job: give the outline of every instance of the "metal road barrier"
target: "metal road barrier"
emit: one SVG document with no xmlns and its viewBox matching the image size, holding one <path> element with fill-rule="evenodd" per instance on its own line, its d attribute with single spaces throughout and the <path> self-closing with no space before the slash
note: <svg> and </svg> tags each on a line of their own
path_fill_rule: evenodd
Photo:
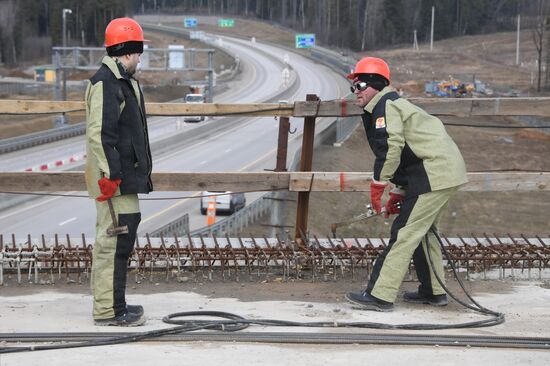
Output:
<svg viewBox="0 0 550 366">
<path fill-rule="evenodd" d="M 161 227 L 153 231 L 149 235 L 152 237 L 168 236 L 175 235 L 180 236 L 189 234 L 189 215 L 190 214 L 186 213 L 180 217 Z"/>
<path fill-rule="evenodd" d="M 37 132 L 15 137 L 0 140 L 0 154 L 2 154 L 35 146 L 60 140 L 76 136 L 83 135 L 86 127 L 84 122 L 72 125 L 62 126 L 44 131 Z"/>
</svg>

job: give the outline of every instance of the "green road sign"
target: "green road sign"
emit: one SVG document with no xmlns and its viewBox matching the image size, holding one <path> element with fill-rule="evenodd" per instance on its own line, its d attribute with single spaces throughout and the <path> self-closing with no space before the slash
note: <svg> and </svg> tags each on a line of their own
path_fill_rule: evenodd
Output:
<svg viewBox="0 0 550 366">
<path fill-rule="evenodd" d="M 296 34 L 295 39 L 295 47 L 298 48 L 310 48 L 315 46 L 315 34 Z"/>
<path fill-rule="evenodd" d="M 234 19 L 218 19 L 218 26 L 221 27 L 234 27 L 235 22 Z"/>
</svg>

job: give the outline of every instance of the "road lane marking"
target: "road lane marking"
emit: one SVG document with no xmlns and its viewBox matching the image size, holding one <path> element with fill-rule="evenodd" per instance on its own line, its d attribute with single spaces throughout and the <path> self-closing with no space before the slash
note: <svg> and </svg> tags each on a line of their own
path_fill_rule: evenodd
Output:
<svg viewBox="0 0 550 366">
<path fill-rule="evenodd" d="M 197 192 L 188 198 L 187 198 L 180 200 L 168 207 L 162 210 L 157 212 L 150 216 L 144 219 L 142 219 L 140 224 L 143 224 L 153 219 L 178 206 L 193 198 L 194 197 L 201 195 L 202 192 Z"/>
<path fill-rule="evenodd" d="M 53 198 L 36 203 L 24 208 L 18 209 L 5 215 L 0 216 L 0 220 L 2 220 L 11 216 L 17 215 L 26 211 L 31 210 L 38 207 L 43 205 L 48 204 L 53 201 L 60 199 L 62 197 L 53 197 Z"/>
<path fill-rule="evenodd" d="M 74 217 L 69 219 L 68 219 L 58 224 L 60 226 L 62 226 L 66 224 L 76 220 L 78 218 Z"/>
</svg>

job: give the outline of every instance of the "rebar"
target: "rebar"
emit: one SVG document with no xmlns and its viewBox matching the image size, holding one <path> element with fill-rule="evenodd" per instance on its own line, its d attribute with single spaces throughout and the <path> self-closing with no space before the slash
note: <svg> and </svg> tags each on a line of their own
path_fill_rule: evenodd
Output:
<svg viewBox="0 0 550 366">
<path fill-rule="evenodd" d="M 374 261 L 387 245 L 387 238 L 320 238 L 314 235 L 310 238 L 302 237 L 299 244 L 290 238 L 282 239 L 278 236 L 274 238 L 213 237 L 167 237 L 153 238 L 146 234 L 145 238 L 138 238 L 128 264 L 129 268 L 135 271 L 136 284 L 146 277 L 152 282 L 161 273 L 166 281 L 188 275 L 196 281 L 213 280 L 216 275 L 223 281 L 230 280 L 240 281 L 247 278 L 251 280 L 270 281 L 275 277 L 282 281 L 293 279 L 320 281 L 347 279 L 353 281 L 366 278 L 372 270 Z M 61 281 L 81 283 L 88 280 L 92 264 L 93 239 L 82 237 L 78 239 L 67 236 L 64 240 L 57 235 L 50 240 L 27 237 L 19 240 L 12 234 L 10 244 L 0 234 L 0 286 L 15 273 L 17 284 L 25 279 L 30 283 L 53 283 Z M 498 270 L 500 278 L 508 277 L 515 278 L 520 274 L 531 280 L 533 270 L 538 270 L 538 279 L 542 278 L 543 271 L 550 268 L 550 237 L 517 235 L 465 236 L 459 234 L 455 237 L 441 236 L 444 244 L 457 268 L 465 274 L 468 280 L 473 273 L 481 273 L 485 279 L 489 270 Z M 408 272 L 413 273 L 413 264 Z"/>
</svg>

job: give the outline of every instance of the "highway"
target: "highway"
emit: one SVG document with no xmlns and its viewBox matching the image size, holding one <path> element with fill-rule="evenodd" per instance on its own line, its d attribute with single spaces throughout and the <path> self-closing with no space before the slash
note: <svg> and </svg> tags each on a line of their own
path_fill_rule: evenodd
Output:
<svg viewBox="0 0 550 366">
<path fill-rule="evenodd" d="M 186 146 L 172 146 L 164 149 L 162 154 L 154 155 L 154 171 L 212 172 L 233 171 L 260 171 L 274 168 L 278 128 L 278 121 L 271 117 L 226 117 L 210 120 L 206 123 L 224 123 L 228 127 Z M 243 67 L 239 82 L 232 83 L 230 89 L 221 95 L 215 97 L 215 102 L 236 103 L 261 102 L 280 91 L 282 79 L 282 58 L 288 53 L 289 63 L 296 72 L 299 84 L 294 94 L 284 96 L 289 101 L 304 100 L 306 94 L 315 93 L 325 100 L 341 98 L 346 94 L 349 85 L 341 75 L 337 75 L 329 69 L 297 54 L 268 45 L 224 37 L 223 45 L 240 57 Z M 78 237 L 82 234 L 92 238 L 95 234 L 95 210 L 93 201 L 87 198 L 47 197 L 33 200 L 4 211 L 0 215 L 1 234 L 8 235 L 14 233 L 17 237 L 45 235 L 48 239 L 55 234 Z M 189 213 L 191 230 L 205 225 L 205 217 L 199 214 L 199 200 L 195 198 L 188 199 L 141 201 L 142 219 L 138 234 L 142 235 L 155 229 L 184 214 Z M 80 137 L 0 156 L 2 170 L 23 170 L 30 166 L 57 159 L 63 155 L 82 154 L 84 147 L 83 137 Z M 153 142 L 198 126 L 182 122 L 174 117 L 150 118 L 150 135 Z M 297 132 L 291 136 L 288 155 L 290 160 L 301 143 L 302 119 L 291 119 L 292 128 L 297 128 Z M 156 192 L 139 198 L 181 197 L 194 195 L 198 192 Z M 318 120 L 317 132 L 327 126 L 332 120 Z M 247 201 L 251 202 L 258 194 L 247 194 Z M 85 192 L 73 192 L 80 195 Z"/>
</svg>

